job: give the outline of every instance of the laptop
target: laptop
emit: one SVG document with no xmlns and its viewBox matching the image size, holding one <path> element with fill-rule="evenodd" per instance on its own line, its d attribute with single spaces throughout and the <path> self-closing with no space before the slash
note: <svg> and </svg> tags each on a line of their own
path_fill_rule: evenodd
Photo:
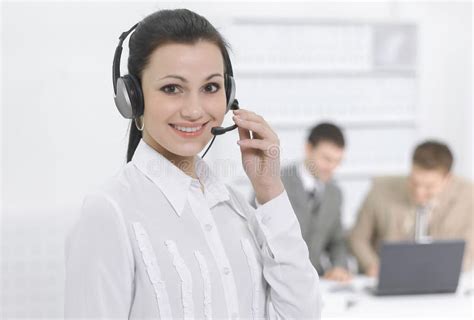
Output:
<svg viewBox="0 0 474 320">
<path fill-rule="evenodd" d="M 465 241 L 461 239 L 454 239 L 452 240 L 425 240 L 421 242 L 406 241 L 400 242 L 383 242 L 380 251 L 380 266 L 377 286 L 373 294 L 380 295 L 422 294 L 433 293 L 448 293 L 455 292 L 457 288 L 461 271 L 465 244 Z"/>
</svg>

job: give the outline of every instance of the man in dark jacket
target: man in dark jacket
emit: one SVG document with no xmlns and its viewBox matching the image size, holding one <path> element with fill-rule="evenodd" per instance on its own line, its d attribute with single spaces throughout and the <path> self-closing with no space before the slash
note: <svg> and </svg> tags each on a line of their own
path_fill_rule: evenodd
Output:
<svg viewBox="0 0 474 320">
<path fill-rule="evenodd" d="M 327 279 L 339 281 L 350 281 L 351 275 L 347 268 L 347 252 L 346 243 L 341 221 L 342 192 L 333 179 L 334 170 L 339 166 L 344 154 L 345 141 L 341 129 L 330 123 L 322 123 L 311 128 L 305 147 L 305 157 L 303 161 L 294 163 L 282 169 L 281 177 L 293 208 L 300 224 L 303 237 L 308 246 L 310 259 L 320 276 Z"/>
</svg>

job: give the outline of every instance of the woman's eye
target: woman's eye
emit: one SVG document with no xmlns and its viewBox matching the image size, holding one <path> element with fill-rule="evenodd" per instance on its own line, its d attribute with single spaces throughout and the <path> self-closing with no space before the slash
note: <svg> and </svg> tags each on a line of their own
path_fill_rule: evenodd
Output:
<svg viewBox="0 0 474 320">
<path fill-rule="evenodd" d="M 169 94 L 173 94 L 178 93 L 179 89 L 178 91 L 178 86 L 176 85 L 167 85 L 163 87 L 160 90 L 164 92 Z"/>
<path fill-rule="evenodd" d="M 204 88 L 206 92 L 208 92 L 212 93 L 216 92 L 220 89 L 220 85 L 216 83 L 210 83 L 206 85 L 205 86 Z"/>
</svg>

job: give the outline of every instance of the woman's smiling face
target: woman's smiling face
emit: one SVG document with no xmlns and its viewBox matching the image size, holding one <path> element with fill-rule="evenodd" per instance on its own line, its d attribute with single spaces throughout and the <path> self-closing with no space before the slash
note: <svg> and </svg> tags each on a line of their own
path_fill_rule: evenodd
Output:
<svg viewBox="0 0 474 320">
<path fill-rule="evenodd" d="M 141 84 L 144 96 L 144 120 L 143 139 L 156 150 L 170 160 L 175 161 L 192 158 L 203 149 L 212 137 L 211 128 L 215 126 L 220 126 L 224 118 L 226 107 L 226 101 L 224 83 L 224 64 L 222 55 L 218 46 L 208 41 L 199 41 L 194 44 L 188 44 L 172 43 L 163 45 L 154 50 L 146 67 L 143 71 Z"/>
</svg>

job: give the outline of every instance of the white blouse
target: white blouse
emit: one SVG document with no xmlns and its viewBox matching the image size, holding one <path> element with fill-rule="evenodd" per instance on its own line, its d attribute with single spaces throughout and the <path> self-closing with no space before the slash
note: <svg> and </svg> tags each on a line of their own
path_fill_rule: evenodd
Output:
<svg viewBox="0 0 474 320">
<path fill-rule="evenodd" d="M 65 316 L 69 318 L 82 317 L 125 319 L 254 319 L 270 318 L 299 319 L 320 319 L 321 303 L 318 275 L 309 260 L 307 246 L 302 238 L 299 224 L 285 192 L 255 209 L 249 205 L 243 196 L 218 180 L 204 161 L 198 157 L 195 168 L 199 180 L 189 176 L 141 140 L 131 161 L 98 190 L 87 195 L 84 201 L 80 218 L 68 236 L 66 246 Z"/>
</svg>

